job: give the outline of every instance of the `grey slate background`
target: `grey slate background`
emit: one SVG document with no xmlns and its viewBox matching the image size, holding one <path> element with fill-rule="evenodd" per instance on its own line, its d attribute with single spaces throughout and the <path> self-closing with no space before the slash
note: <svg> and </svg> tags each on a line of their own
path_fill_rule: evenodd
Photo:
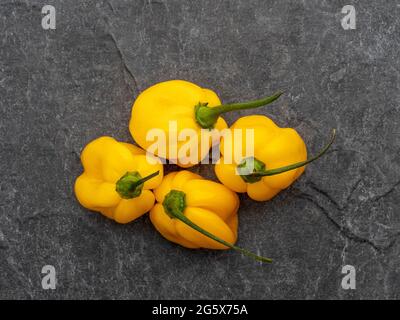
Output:
<svg viewBox="0 0 400 320">
<path fill-rule="evenodd" d="M 333 299 L 400 298 L 400 187 L 400 116 L 400 44 L 400 3 L 395 1 L 348 1 L 292 0 L 185 1 L 153 0 L 146 1 L 0 0 L 0 299 L 121 298 L 125 299 L 180 298 Z M 132 141 L 127 128 L 131 105 L 138 93 L 154 83 L 175 78 L 185 79 L 215 90 L 225 102 L 253 99 L 282 88 L 287 93 L 274 105 L 260 110 L 281 125 L 296 128 L 314 153 L 326 142 L 331 128 L 338 128 L 338 140 L 327 156 L 308 167 L 305 174 L 290 188 L 268 203 L 255 203 L 241 195 L 239 245 L 274 258 L 274 265 L 262 265 L 234 252 L 191 251 L 168 242 L 155 231 L 146 216 L 129 225 L 118 225 L 79 206 L 72 192 L 73 181 L 81 171 L 79 153 L 88 142 L 101 135 L 110 135 L 123 141 Z M 345 31 L 340 25 L 341 9 L 346 4 L 355 5 L 358 29 Z M 41 26 L 41 7 L 46 4 L 53 4 L 57 11 L 57 29 L 45 31 Z M 348 263 L 357 269 L 357 289 L 345 291 L 341 287 L 341 268 Z M 58 282 L 56 290 L 42 290 L 41 269 L 45 264 L 55 265 Z M 213 178 L 212 167 L 201 166 L 192 170 Z M 248 112 L 226 116 L 229 123 Z"/>
</svg>

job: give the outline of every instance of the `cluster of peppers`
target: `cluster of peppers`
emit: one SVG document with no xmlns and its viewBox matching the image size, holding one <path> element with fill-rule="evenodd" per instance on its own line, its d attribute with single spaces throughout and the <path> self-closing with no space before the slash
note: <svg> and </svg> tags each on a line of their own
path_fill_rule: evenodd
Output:
<svg viewBox="0 0 400 320">
<path fill-rule="evenodd" d="M 239 198 L 236 193 L 247 193 L 249 197 L 257 201 L 268 201 L 282 190 L 290 186 L 303 172 L 306 165 L 323 155 L 334 141 L 335 130 L 329 142 L 318 155 L 307 160 L 307 152 L 305 143 L 295 129 L 278 127 L 271 119 L 262 115 L 253 115 L 240 118 L 229 129 L 221 114 L 226 112 L 260 107 L 279 99 L 280 92 L 264 99 L 242 103 L 222 105 L 217 95 L 212 91 L 183 80 L 173 80 L 156 84 L 140 94 L 134 103 L 129 128 L 133 138 L 141 148 L 129 143 L 119 142 L 110 137 L 101 137 L 89 143 L 82 152 L 81 159 L 84 171 L 77 179 L 75 185 L 75 194 L 81 205 L 91 210 L 99 212 L 119 223 L 129 223 L 149 211 L 152 224 L 167 239 L 188 248 L 233 249 L 263 262 L 271 262 L 271 259 L 259 256 L 234 245 L 237 239 Z M 178 129 L 189 128 L 199 133 L 201 129 L 254 130 L 254 157 L 241 159 L 238 163 L 224 163 L 225 152 L 235 153 L 235 145 L 231 140 L 211 141 L 209 148 L 216 143 L 220 143 L 221 156 L 215 167 L 215 173 L 221 183 L 207 180 L 196 174 L 185 170 L 170 173 L 164 177 L 162 163 L 158 157 L 168 159 L 168 149 L 162 154 L 155 154 L 151 162 L 145 152 L 150 147 L 150 143 L 146 138 L 147 132 L 155 127 L 165 131 L 168 138 L 170 121 L 177 121 Z M 175 159 L 178 165 L 182 167 L 190 166 Z M 199 162 L 208 154 L 199 154 Z M 251 165 L 252 171 L 246 170 Z"/>
</svg>

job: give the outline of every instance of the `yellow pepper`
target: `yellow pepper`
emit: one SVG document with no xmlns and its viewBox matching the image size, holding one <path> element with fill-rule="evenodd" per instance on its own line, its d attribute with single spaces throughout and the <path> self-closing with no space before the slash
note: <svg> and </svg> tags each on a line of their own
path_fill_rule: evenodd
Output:
<svg viewBox="0 0 400 320">
<path fill-rule="evenodd" d="M 200 176 L 188 171 L 181 171 L 168 174 L 154 191 L 157 202 L 150 212 L 150 218 L 152 223 L 159 232 L 168 240 L 188 248 L 229 249 L 234 249 L 257 260 L 265 262 L 272 262 L 267 258 L 261 257 L 234 245 L 237 239 L 238 217 L 239 200 L 237 194 L 233 192 L 221 184 L 216 182 L 204 179 Z"/>
<path fill-rule="evenodd" d="M 148 189 L 154 189 L 161 183 L 163 175 L 163 167 L 159 159 L 154 158 L 147 158 L 145 151 L 131 144 L 119 142 L 110 137 L 100 137 L 87 145 L 82 152 L 81 159 L 84 171 L 77 179 L 75 183 L 75 193 L 77 198 L 81 205 L 88 209 L 102 213 L 103 215 L 120 223 L 127 223 L 134 220 L 150 210 L 153 207 L 155 200 L 153 193 Z"/>
<path fill-rule="evenodd" d="M 250 198 L 259 201 L 264 201 L 269 200 L 282 190 L 290 186 L 305 170 L 305 165 L 317 159 L 325 153 L 333 142 L 335 135 L 335 130 L 334 130 L 330 141 L 317 156 L 307 160 L 307 152 L 305 143 L 298 133 L 293 128 L 280 128 L 268 117 L 260 115 L 244 116 L 239 119 L 231 126 L 230 130 L 242 130 L 242 136 L 245 137 L 245 129 L 254 129 L 254 139 L 247 141 L 246 139 L 236 140 L 235 138 L 221 139 L 220 150 L 222 155 L 215 167 L 215 172 L 219 180 L 227 187 L 236 192 L 242 193 L 247 192 Z M 254 156 L 248 157 L 241 157 L 247 146 L 247 142 L 253 144 L 250 149 L 254 149 Z"/>
<path fill-rule="evenodd" d="M 209 148 L 201 148 L 200 129 L 216 129 L 220 131 L 227 128 L 226 122 L 220 115 L 226 112 L 245 109 L 256 108 L 270 103 L 279 98 L 282 93 L 280 92 L 266 98 L 243 103 L 221 105 L 221 102 L 215 92 L 200 87 L 195 84 L 181 80 L 172 80 L 153 85 L 141 93 L 133 104 L 129 128 L 132 136 L 138 145 L 146 150 L 183 167 L 189 167 L 198 163 L 207 156 L 211 146 L 219 142 L 219 137 L 212 136 L 206 142 Z M 154 142 L 148 135 L 152 129 L 158 129 L 165 133 L 165 148 L 161 150 L 150 150 Z M 180 154 L 175 150 L 184 150 L 183 145 L 194 145 L 192 150 L 196 150 L 196 155 L 189 162 L 185 159 L 187 153 Z M 197 141 L 186 136 L 179 137 L 180 133 L 188 129 L 194 130 Z M 179 136 L 176 140 L 172 141 L 171 136 Z"/>
</svg>

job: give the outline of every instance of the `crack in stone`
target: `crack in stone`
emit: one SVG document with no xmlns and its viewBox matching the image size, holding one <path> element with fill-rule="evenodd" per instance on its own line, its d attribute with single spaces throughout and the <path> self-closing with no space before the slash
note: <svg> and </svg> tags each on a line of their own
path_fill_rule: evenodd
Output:
<svg viewBox="0 0 400 320">
<path fill-rule="evenodd" d="M 115 13 L 116 12 L 114 7 L 112 3 L 108 0 L 106 1 L 112 12 Z"/>
<path fill-rule="evenodd" d="M 391 187 L 386 191 L 380 195 L 378 195 L 369 200 L 375 202 L 376 202 L 384 198 L 389 195 L 396 190 L 396 189 L 400 184 L 400 180 L 399 180 Z"/>
<path fill-rule="evenodd" d="M 121 61 L 122 65 L 124 69 L 128 74 L 132 81 L 134 86 L 134 88 L 137 92 L 137 94 L 140 92 L 138 84 L 138 82 L 132 71 L 128 65 L 126 58 L 121 49 L 115 36 L 111 30 L 111 27 L 108 21 L 108 15 L 106 14 L 100 14 L 102 17 L 105 24 L 107 30 L 107 34 L 111 39 L 116 49 Z M 113 13 L 115 13 L 115 9 L 112 3 L 108 0 L 106 0 L 106 2 Z"/>
<path fill-rule="evenodd" d="M 310 202 L 316 206 L 324 215 L 339 231 L 344 237 L 348 239 L 359 243 L 366 244 L 367 244 L 372 247 L 375 251 L 382 252 L 383 250 L 387 248 L 387 247 L 378 246 L 372 241 L 366 238 L 364 238 L 354 233 L 348 228 L 345 227 L 339 223 L 331 216 L 326 208 L 322 206 L 316 201 L 314 200 L 312 196 L 304 193 L 303 194 L 296 196 L 298 197 L 306 200 Z"/>
<path fill-rule="evenodd" d="M 31 215 L 27 215 L 20 217 L 17 218 L 18 223 L 22 225 L 23 224 L 30 221 L 35 220 L 33 221 L 44 219 L 48 219 L 52 217 L 54 217 L 54 215 L 50 213 L 47 213 L 51 210 L 43 209 L 42 210 L 38 210 L 34 211 Z"/>
<path fill-rule="evenodd" d="M 385 251 L 389 251 L 397 242 L 398 238 L 399 240 L 400 232 L 396 233 L 393 237 L 391 237 L 392 239 L 388 245 L 384 248 Z"/>
<path fill-rule="evenodd" d="M 339 231 L 342 235 L 351 240 L 360 243 L 367 244 L 371 247 L 377 252 L 382 253 L 391 249 L 396 243 L 400 236 L 400 232 L 397 233 L 390 237 L 390 242 L 386 245 L 380 245 L 369 239 L 358 235 L 349 228 L 347 228 L 338 222 L 331 216 L 329 212 L 325 207 L 321 205 L 314 199 L 312 195 L 302 192 L 296 197 L 304 199 L 310 202 L 316 206 L 324 215 Z M 310 183 L 312 189 L 318 192 L 325 197 L 335 206 L 338 211 L 341 211 L 347 207 L 346 206 L 342 209 L 332 197 L 326 192 L 322 190 L 312 183 Z"/>
<path fill-rule="evenodd" d="M 138 94 L 140 90 L 139 89 L 137 80 L 133 73 L 130 69 L 126 61 L 126 59 L 119 46 L 117 41 L 115 37 L 111 31 L 108 32 L 110 33 L 108 33 L 112 40 L 114 44 L 122 63 L 124 70 L 128 73 L 131 78 L 137 92 Z"/>
<path fill-rule="evenodd" d="M 340 204 L 332 197 L 325 191 L 319 188 L 314 182 L 310 181 L 307 182 L 307 183 L 311 188 L 312 189 L 317 192 L 321 194 L 325 197 L 340 211 L 344 209 L 344 207 L 340 206 Z"/>
<path fill-rule="evenodd" d="M 357 189 L 363 180 L 361 177 L 360 177 L 353 186 L 350 191 L 348 196 L 346 197 L 346 201 L 344 207 L 343 205 L 343 209 L 346 209 L 348 206 L 350 200 L 354 193 Z"/>
<path fill-rule="evenodd" d="M 20 287 L 32 300 L 33 298 L 32 290 L 33 286 L 32 281 L 29 276 L 22 271 L 19 267 L 14 258 L 10 256 L 6 260 L 5 258 L 6 263 L 11 271 L 17 276 L 17 280 L 21 285 Z M 26 288 L 27 284 L 30 289 Z"/>
<path fill-rule="evenodd" d="M 395 244 L 400 236 L 400 232 L 396 233 L 392 236 L 387 239 L 391 241 L 386 245 L 380 245 L 373 241 L 367 238 L 362 237 L 356 234 L 349 228 L 345 227 L 339 223 L 329 214 L 328 210 L 313 199 L 312 195 L 306 193 L 300 192 L 302 193 L 299 197 L 307 200 L 311 202 L 318 207 L 337 228 L 348 238 L 357 242 L 367 243 L 377 251 L 381 252 L 390 250 Z M 352 188 L 347 198 L 344 206 L 341 206 L 330 194 L 318 187 L 315 183 L 311 181 L 307 182 L 311 189 L 317 192 L 327 199 L 338 211 L 343 211 L 347 209 L 349 201 L 357 188 L 360 184 L 362 182 L 362 178 L 359 178 Z M 400 181 L 398 181 L 388 190 L 382 194 L 369 200 L 375 202 L 385 197 L 390 194 L 400 185 Z"/>
<path fill-rule="evenodd" d="M 152 5 L 160 5 L 164 7 L 167 12 L 169 12 L 169 8 L 168 7 L 167 2 L 161 1 L 153 1 L 155 0 L 151 1 L 149 0 L 148 3 L 149 7 L 150 5 L 150 9 L 152 12 Z"/>
</svg>

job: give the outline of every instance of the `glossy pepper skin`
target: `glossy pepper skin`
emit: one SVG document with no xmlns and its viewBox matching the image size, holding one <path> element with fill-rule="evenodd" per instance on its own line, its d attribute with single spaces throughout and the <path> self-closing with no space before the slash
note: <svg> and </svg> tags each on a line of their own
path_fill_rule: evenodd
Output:
<svg viewBox="0 0 400 320">
<path fill-rule="evenodd" d="M 138 145 L 144 149 L 157 155 L 157 156 L 175 161 L 180 167 L 189 167 L 195 165 L 207 156 L 210 147 L 219 142 L 219 138 L 211 138 L 208 142 L 209 148 L 203 151 L 200 145 L 200 137 L 197 141 L 191 140 L 197 150 L 198 156 L 192 163 L 185 163 L 184 157 L 178 154 L 170 158 L 170 148 L 180 150 L 184 144 L 188 143 L 189 139 L 173 143 L 170 138 L 170 133 L 179 135 L 183 129 L 190 129 L 194 130 L 199 138 L 201 129 L 213 129 L 222 130 L 227 128 L 226 122 L 220 115 L 226 112 L 259 107 L 272 102 L 278 98 L 281 94 L 280 92 L 270 97 L 244 103 L 221 105 L 221 102 L 216 93 L 211 90 L 203 88 L 190 82 L 181 80 L 171 80 L 153 85 L 141 93 L 133 104 L 131 117 L 129 128 L 132 136 Z M 155 142 L 146 138 L 149 131 L 155 128 L 160 130 L 166 134 L 166 149 L 153 151 L 148 149 Z M 171 130 L 170 122 L 176 122 L 176 129 Z"/>
<path fill-rule="evenodd" d="M 236 194 L 221 184 L 216 182 L 204 179 L 200 176 L 188 171 L 180 171 L 171 173 L 164 177 L 163 182 L 154 191 L 157 202 L 150 212 L 150 219 L 155 228 L 168 240 L 188 248 L 203 248 L 223 250 L 231 248 L 239 251 L 244 254 L 263 262 L 271 262 L 270 259 L 261 257 L 233 245 L 237 239 L 239 198 Z"/>
<path fill-rule="evenodd" d="M 244 158 L 237 157 L 240 161 L 235 160 L 235 152 L 240 152 L 234 139 L 221 139 L 221 152 L 222 156 L 215 166 L 215 172 L 219 180 L 230 189 L 236 192 L 243 193 L 247 192 L 248 196 L 254 200 L 259 201 L 263 201 L 270 200 L 282 190 L 289 187 L 305 170 L 305 165 L 315 160 L 324 154 L 328 149 L 332 143 L 335 136 L 334 130 L 330 143 L 316 156 L 307 161 L 307 151 L 305 143 L 298 133 L 293 128 L 280 128 L 268 117 L 260 115 L 252 115 L 240 118 L 231 126 L 230 130 L 242 130 L 242 135 L 245 136 L 245 129 L 254 129 L 254 157 Z M 253 143 L 243 138 L 242 143 L 241 150 L 246 150 L 246 143 Z M 249 163 L 253 163 L 253 170 L 251 173 L 245 170 Z M 227 152 L 229 152 L 229 158 L 234 161 L 226 161 Z"/>
<path fill-rule="evenodd" d="M 81 154 L 81 160 L 84 171 L 77 179 L 75 183 L 75 193 L 78 200 L 82 206 L 90 210 L 96 211 L 101 213 L 105 216 L 119 223 L 127 223 L 134 220 L 150 210 L 154 206 L 155 198 L 151 190 L 159 186 L 163 177 L 163 167 L 159 159 L 154 158 L 150 162 L 146 156 L 145 151 L 131 144 L 119 142 L 112 138 L 104 136 L 94 140 L 85 147 Z"/>
</svg>

